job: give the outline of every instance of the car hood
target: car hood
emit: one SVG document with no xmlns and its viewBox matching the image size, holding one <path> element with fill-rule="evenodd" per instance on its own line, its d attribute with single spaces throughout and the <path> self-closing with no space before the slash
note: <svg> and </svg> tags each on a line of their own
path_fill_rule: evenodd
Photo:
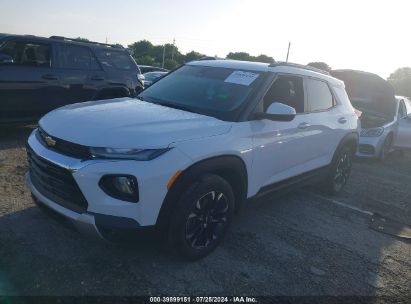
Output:
<svg viewBox="0 0 411 304">
<path fill-rule="evenodd" d="M 231 123 L 219 120 L 215 118 L 146 102 L 137 99 L 127 98 L 115 99 L 74 104 L 57 109 L 44 116 L 39 123 L 40 127 L 50 135 L 71 142 L 87 146 L 100 147 L 127 148 L 157 148 L 166 147 L 174 142 L 182 141 L 220 135 L 230 131 Z"/>
<path fill-rule="evenodd" d="M 392 86 L 387 81 L 375 74 L 353 70 L 331 70 L 331 75 L 339 79 L 344 81 L 347 93 L 353 106 L 359 110 L 383 116 L 388 120 L 392 120 L 395 114 L 396 108 L 394 90 Z"/>
</svg>

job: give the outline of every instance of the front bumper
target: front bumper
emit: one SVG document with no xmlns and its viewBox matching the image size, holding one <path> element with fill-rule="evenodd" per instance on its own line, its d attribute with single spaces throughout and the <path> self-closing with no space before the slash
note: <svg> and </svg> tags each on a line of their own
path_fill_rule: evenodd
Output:
<svg viewBox="0 0 411 304">
<path fill-rule="evenodd" d="M 377 137 L 360 137 L 359 139 L 359 143 L 357 151 L 356 156 L 360 157 L 369 158 L 374 158 L 379 156 L 384 142 L 384 136 L 381 136 Z"/>
<path fill-rule="evenodd" d="M 29 173 L 26 177 L 27 184 L 33 194 L 39 201 L 72 221 L 83 231 L 101 236 L 100 227 L 124 228 L 128 229 L 153 227 L 156 223 L 162 205 L 167 192 L 167 184 L 176 171 L 183 170 L 188 162 L 187 157 L 177 149 L 173 149 L 158 158 L 151 161 L 142 161 L 99 159 L 82 161 L 53 151 L 42 145 L 35 136 L 35 130 L 28 139 L 28 146 L 37 156 L 64 169 L 71 174 L 87 202 L 86 209 L 79 211 L 74 211 L 68 207 L 61 204 L 35 186 Z M 103 176 L 110 174 L 126 174 L 135 176 L 138 182 L 139 194 L 139 201 L 135 203 L 124 201 L 111 197 L 100 188 L 99 182 Z"/>
<path fill-rule="evenodd" d="M 52 201 L 39 192 L 34 186 L 31 180 L 29 173 L 26 173 L 26 183 L 34 197 L 38 200 L 43 204 L 70 220 L 81 232 L 94 237 L 97 236 L 103 238 L 99 231 L 96 225 L 95 219 L 93 215 L 86 213 L 80 214 L 63 207 L 60 205 Z"/>
</svg>

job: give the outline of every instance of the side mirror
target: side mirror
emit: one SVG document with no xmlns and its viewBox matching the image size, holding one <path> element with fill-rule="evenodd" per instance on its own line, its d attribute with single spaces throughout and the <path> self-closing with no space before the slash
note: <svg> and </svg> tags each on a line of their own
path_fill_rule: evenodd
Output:
<svg viewBox="0 0 411 304">
<path fill-rule="evenodd" d="M 14 63 L 14 61 L 12 57 L 6 54 L 4 54 L 0 53 L 0 64 L 10 64 Z"/>
<path fill-rule="evenodd" d="M 254 118 L 257 119 L 267 119 L 275 121 L 291 121 L 295 118 L 296 114 L 296 112 L 294 108 L 279 102 L 274 102 L 267 108 L 266 112 L 263 112 L 255 113 Z"/>
</svg>

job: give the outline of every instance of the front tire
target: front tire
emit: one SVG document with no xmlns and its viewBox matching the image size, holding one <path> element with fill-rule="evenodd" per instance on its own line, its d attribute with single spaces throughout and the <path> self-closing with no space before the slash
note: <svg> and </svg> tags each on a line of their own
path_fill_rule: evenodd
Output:
<svg viewBox="0 0 411 304">
<path fill-rule="evenodd" d="M 391 150 L 392 142 L 392 134 L 388 135 L 383 144 L 383 146 L 381 149 L 380 155 L 379 156 L 379 160 L 382 162 L 384 162 L 387 158 Z"/>
<path fill-rule="evenodd" d="M 335 156 L 333 161 L 328 175 L 325 181 L 325 190 L 328 194 L 332 194 L 332 195 L 340 193 L 343 190 L 347 183 L 351 172 L 353 152 L 348 146 L 344 146 L 339 150 Z"/>
<path fill-rule="evenodd" d="M 184 192 L 179 201 L 176 209 L 171 219 L 171 223 L 169 233 L 169 241 L 173 249 L 182 257 L 189 260 L 198 260 L 208 255 L 219 245 L 227 231 L 232 219 L 234 212 L 234 195 L 230 184 L 224 179 L 219 176 L 212 174 L 207 174 L 202 177 Z"/>
</svg>

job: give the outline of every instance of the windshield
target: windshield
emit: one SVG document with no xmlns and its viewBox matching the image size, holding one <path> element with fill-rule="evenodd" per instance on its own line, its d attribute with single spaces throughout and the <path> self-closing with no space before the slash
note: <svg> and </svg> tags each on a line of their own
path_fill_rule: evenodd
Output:
<svg viewBox="0 0 411 304">
<path fill-rule="evenodd" d="M 138 97 L 147 101 L 160 104 L 172 104 L 190 111 L 223 119 L 230 120 L 230 114 L 236 111 L 241 105 L 245 104 L 250 97 L 262 82 L 264 77 L 263 72 L 245 71 L 223 68 L 199 66 L 191 66 L 187 65 L 166 76 L 142 92 Z"/>
</svg>

